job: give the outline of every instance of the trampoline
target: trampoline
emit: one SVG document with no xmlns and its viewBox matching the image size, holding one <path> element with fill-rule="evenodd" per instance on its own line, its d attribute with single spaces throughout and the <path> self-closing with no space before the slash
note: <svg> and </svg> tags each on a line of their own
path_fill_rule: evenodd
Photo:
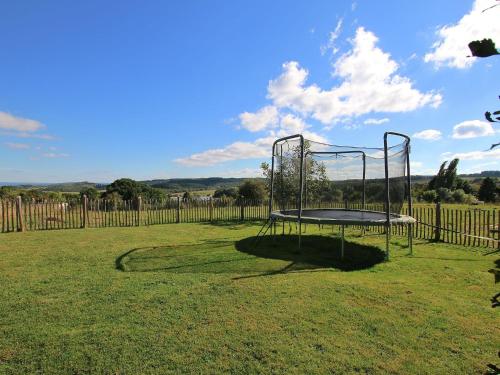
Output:
<svg viewBox="0 0 500 375">
<path fill-rule="evenodd" d="M 275 236 L 277 232 L 277 222 L 296 222 L 300 249 L 303 223 L 338 226 L 341 234 L 341 256 L 344 256 L 344 231 L 346 226 L 360 226 L 364 235 L 366 227 L 383 226 L 386 239 L 386 259 L 389 258 L 390 238 L 393 226 L 402 226 L 408 238 L 409 251 L 412 252 L 412 225 L 416 222 L 412 215 L 410 164 L 410 138 L 406 135 L 394 132 L 385 132 L 383 138 L 383 147 L 362 147 L 327 144 L 308 140 L 299 134 L 278 139 L 273 143 L 271 164 L 269 169 L 270 177 L 269 218 L 257 236 L 264 235 L 269 231 Z M 403 140 L 393 145 L 389 144 L 389 136 Z"/>
<path fill-rule="evenodd" d="M 387 222 L 386 212 L 362 210 L 348 209 L 303 209 L 301 216 L 301 223 L 341 225 L 376 226 L 385 226 Z M 285 210 L 281 211 L 272 211 L 271 216 L 272 220 L 294 221 L 298 221 L 299 214 L 299 210 Z M 406 225 L 415 223 L 415 219 L 407 215 L 390 214 L 390 225 Z"/>
</svg>

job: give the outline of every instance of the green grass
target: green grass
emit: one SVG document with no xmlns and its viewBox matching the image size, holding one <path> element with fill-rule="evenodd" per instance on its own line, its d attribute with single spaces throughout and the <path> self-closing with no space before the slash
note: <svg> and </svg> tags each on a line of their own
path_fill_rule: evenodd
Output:
<svg viewBox="0 0 500 375">
<path fill-rule="evenodd" d="M 404 238 L 393 238 L 391 262 L 383 262 L 383 237 L 370 235 L 359 239 L 357 232 L 350 232 L 345 260 L 339 260 L 339 241 L 326 229 L 319 238 L 314 227 L 309 226 L 302 251 L 297 251 L 296 238 L 265 240 L 254 247 L 252 238 L 260 227 L 250 224 L 174 224 L 145 227 L 91 229 L 1 234 L 0 250 L 0 373 L 215 373 L 394 373 L 411 374 L 434 373 L 485 373 L 487 363 L 495 363 L 499 344 L 498 313 L 491 308 L 489 299 L 496 292 L 489 269 L 494 266 L 495 257 L 468 249 L 416 241 L 413 256 L 408 256 Z"/>
</svg>

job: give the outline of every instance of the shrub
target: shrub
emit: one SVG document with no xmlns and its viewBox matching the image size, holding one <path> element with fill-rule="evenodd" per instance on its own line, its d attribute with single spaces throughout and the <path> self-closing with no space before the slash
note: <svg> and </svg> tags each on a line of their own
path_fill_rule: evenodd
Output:
<svg viewBox="0 0 500 375">
<path fill-rule="evenodd" d="M 421 198 L 422 199 L 427 202 L 432 203 L 436 201 L 438 197 L 438 196 L 437 192 L 434 190 L 427 190 L 422 193 Z"/>
<path fill-rule="evenodd" d="M 261 201 L 265 198 L 267 194 L 266 192 L 266 188 L 264 183 L 258 180 L 247 180 L 239 187 L 238 192 L 240 197 L 246 199 L 250 200 Z"/>
<path fill-rule="evenodd" d="M 459 203 L 465 203 L 466 201 L 467 194 L 462 189 L 458 189 L 452 192 L 452 198 L 454 202 Z"/>
<path fill-rule="evenodd" d="M 213 197 L 214 198 L 234 198 L 234 199 L 238 198 L 238 189 L 234 188 L 228 188 L 224 189 L 219 189 L 214 192 Z"/>
<path fill-rule="evenodd" d="M 99 194 L 98 190 L 96 188 L 92 187 L 86 187 L 80 190 L 80 197 L 83 197 L 85 194 L 89 200 L 94 200 L 98 198 Z"/>
<path fill-rule="evenodd" d="M 436 192 L 437 192 L 438 198 L 441 202 L 452 202 L 453 200 L 452 192 L 451 190 L 447 188 L 441 187 L 442 188 L 438 188 Z"/>
</svg>

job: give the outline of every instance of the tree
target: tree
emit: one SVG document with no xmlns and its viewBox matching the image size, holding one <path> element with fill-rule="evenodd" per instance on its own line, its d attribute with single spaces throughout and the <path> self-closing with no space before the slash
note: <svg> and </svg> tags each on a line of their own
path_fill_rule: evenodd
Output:
<svg viewBox="0 0 500 375">
<path fill-rule="evenodd" d="M 118 192 L 114 191 L 112 192 L 106 192 L 102 194 L 102 197 L 106 199 L 107 203 L 107 208 L 113 210 L 117 209 L 119 202 L 121 202 L 123 198 L 122 197 Z"/>
<path fill-rule="evenodd" d="M 456 188 L 457 178 L 457 169 L 459 161 L 459 160 L 460 159 L 456 158 L 449 163 L 447 168 L 446 169 L 444 184 L 446 184 L 443 186 L 449 189 L 452 190 Z"/>
<path fill-rule="evenodd" d="M 239 193 L 237 188 L 225 188 L 221 189 L 218 189 L 214 192 L 213 197 L 214 198 L 234 198 L 234 199 L 238 198 Z"/>
<path fill-rule="evenodd" d="M 240 198 L 256 201 L 260 201 L 264 200 L 267 194 L 265 184 L 258 180 L 247 180 L 239 187 L 238 191 Z"/>
<path fill-rule="evenodd" d="M 490 177 L 486 177 L 482 182 L 478 192 L 478 196 L 480 200 L 487 202 L 494 202 L 496 198 L 496 181 Z"/>
<path fill-rule="evenodd" d="M 294 146 L 281 157 L 277 157 L 274 172 L 274 198 L 281 202 L 281 204 L 286 204 L 290 202 L 298 202 L 299 196 L 300 168 L 300 154 L 301 150 L 300 145 Z M 305 199 L 310 202 L 317 200 L 322 199 L 325 192 L 330 189 L 331 184 L 327 177 L 324 163 L 318 161 L 311 157 L 306 157 L 304 164 L 304 173 Z M 265 187 L 270 191 L 271 169 L 268 163 L 262 163 L 261 166 L 265 181 Z M 310 149 L 310 144 L 307 140 L 304 144 L 304 154 Z"/>
<path fill-rule="evenodd" d="M 42 199 L 43 199 L 43 195 L 44 195 L 42 191 L 37 189 L 31 189 L 27 190 L 22 190 L 19 194 L 25 202 L 34 201 L 32 200 L 38 201 Z"/>
<path fill-rule="evenodd" d="M 331 185 L 324 191 L 322 195 L 322 199 L 329 202 L 342 202 L 343 196 L 343 191 L 340 189 L 336 188 L 332 185 Z"/>
<path fill-rule="evenodd" d="M 477 40 L 473 41 L 468 44 L 470 51 L 471 49 L 472 56 L 479 57 L 488 57 L 500 54 L 497 50 L 495 44 L 493 40 L 489 38 L 486 38 L 482 40 Z"/>
<path fill-rule="evenodd" d="M 94 187 L 85 187 L 80 190 L 80 197 L 84 198 L 83 197 L 85 194 L 89 200 L 94 200 L 98 198 L 99 194 L 98 190 Z"/>
<path fill-rule="evenodd" d="M 116 192 L 125 200 L 131 200 L 137 198 L 143 190 L 142 184 L 139 183 L 134 180 L 127 178 L 122 178 L 115 181 L 106 187 L 106 195 Z"/>
<path fill-rule="evenodd" d="M 468 180 L 457 178 L 456 187 L 457 189 L 461 189 L 467 194 L 472 194 L 474 191 L 472 186 Z"/>
<path fill-rule="evenodd" d="M 0 188 L 0 199 L 13 199 L 16 197 L 18 192 L 17 191 L 14 187 L 8 186 L 3 186 L 1 187 Z"/>
<path fill-rule="evenodd" d="M 186 201 L 192 199 L 192 194 L 188 191 L 184 192 L 184 193 L 182 197 L 183 200 Z"/>
<path fill-rule="evenodd" d="M 164 190 L 158 188 L 154 188 L 150 186 L 143 183 L 139 183 L 140 191 L 139 195 L 145 199 L 149 200 L 158 201 L 166 198 L 166 194 L 165 194 Z"/>
<path fill-rule="evenodd" d="M 456 188 L 457 184 L 457 170 L 459 159 L 454 159 L 449 163 L 446 161 L 442 163 L 437 174 L 431 180 L 428 185 L 428 190 L 436 190 L 440 188 L 446 188 L 452 190 Z"/>
<path fill-rule="evenodd" d="M 146 199 L 149 199 L 155 201 L 160 201 L 166 198 L 166 194 L 164 190 L 158 188 L 154 188 L 146 185 L 147 189 L 143 191 L 143 194 Z"/>
<path fill-rule="evenodd" d="M 428 190 L 434 190 L 438 188 L 443 186 L 444 177 L 446 172 L 446 169 L 447 161 L 444 161 L 441 165 L 438 172 L 429 182 L 428 186 Z"/>
</svg>

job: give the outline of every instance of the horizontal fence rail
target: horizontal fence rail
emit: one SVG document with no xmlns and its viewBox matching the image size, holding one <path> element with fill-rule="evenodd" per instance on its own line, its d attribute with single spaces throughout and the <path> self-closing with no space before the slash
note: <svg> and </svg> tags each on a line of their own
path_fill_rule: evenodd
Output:
<svg viewBox="0 0 500 375">
<path fill-rule="evenodd" d="M 31 231 L 40 230 L 115 227 L 147 226 L 157 224 L 264 220 L 268 218 L 269 202 L 251 200 L 215 198 L 185 200 L 180 198 L 159 200 L 147 200 L 139 198 L 132 200 L 113 200 L 80 198 L 65 202 L 43 201 L 22 201 L 21 197 L 0 200 L 0 232 Z M 466 246 L 500 248 L 499 237 L 500 210 L 476 208 L 443 208 L 439 203 L 434 206 L 413 207 L 413 216 L 416 220 L 412 233 L 414 238 L 456 244 Z M 323 208 L 341 208 L 362 209 L 362 204 L 343 202 L 322 202 L 308 202 L 308 207 Z M 392 226 L 393 235 L 407 235 L 408 228 L 404 226 Z M 366 204 L 365 209 L 379 211 L 384 211 L 384 204 Z M 384 233 L 385 227 L 364 227 L 367 232 Z M 402 207 L 402 213 L 408 215 L 408 207 Z M 351 228 L 362 228 L 352 224 Z"/>
</svg>

